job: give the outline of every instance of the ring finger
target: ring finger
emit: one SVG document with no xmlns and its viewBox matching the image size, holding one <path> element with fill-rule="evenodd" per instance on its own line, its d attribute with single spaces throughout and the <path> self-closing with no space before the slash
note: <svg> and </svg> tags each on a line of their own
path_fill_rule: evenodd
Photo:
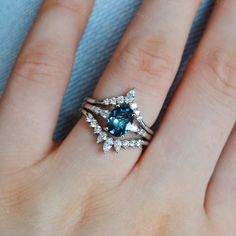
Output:
<svg viewBox="0 0 236 236">
<path fill-rule="evenodd" d="M 162 106 L 163 102 L 176 74 L 192 21 L 198 8 L 200 1 L 192 1 L 186 0 L 174 1 L 146 0 L 129 28 L 117 50 L 110 64 L 101 79 L 95 91 L 94 96 L 100 98 L 123 95 L 128 89 L 135 88 L 137 92 L 137 101 L 146 121 L 148 125 L 152 125 L 156 118 Z M 105 158 L 101 159 L 104 155 L 98 146 L 94 144 L 94 138 L 83 119 L 82 119 L 65 142 L 61 149 L 65 151 L 69 149 L 73 156 L 71 161 L 75 163 L 83 161 L 83 169 L 87 164 L 89 169 L 94 168 L 95 174 L 97 170 L 103 175 L 112 174 L 115 180 L 114 166 L 118 179 L 128 173 L 137 160 L 140 154 L 140 150 L 129 150 L 129 153 L 123 152 L 118 153 L 119 158 L 115 158 L 113 153 L 107 154 L 106 157 L 113 157 L 109 159 Z M 79 153 L 82 155 L 78 158 L 76 154 Z"/>
</svg>

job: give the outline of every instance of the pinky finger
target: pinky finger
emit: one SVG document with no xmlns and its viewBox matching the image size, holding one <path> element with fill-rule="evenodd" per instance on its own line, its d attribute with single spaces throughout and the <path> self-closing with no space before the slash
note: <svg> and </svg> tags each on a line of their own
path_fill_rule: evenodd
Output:
<svg viewBox="0 0 236 236">
<path fill-rule="evenodd" d="M 206 210 L 210 217 L 216 225 L 224 225 L 222 235 L 235 235 L 236 227 L 235 223 L 236 215 L 236 124 L 234 129 L 223 151 L 213 175 L 207 191 L 206 200 Z"/>
</svg>

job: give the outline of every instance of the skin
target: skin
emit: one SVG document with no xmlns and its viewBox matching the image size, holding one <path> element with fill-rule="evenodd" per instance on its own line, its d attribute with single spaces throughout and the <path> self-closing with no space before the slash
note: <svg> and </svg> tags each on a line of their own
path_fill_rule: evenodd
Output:
<svg viewBox="0 0 236 236">
<path fill-rule="evenodd" d="M 99 145 L 94 145 L 94 137 L 82 118 L 64 142 L 57 144 L 53 142 L 52 137 L 61 104 L 69 79 L 77 46 L 85 28 L 93 6 L 93 0 L 45 0 L 38 17 L 19 56 L 0 103 L 0 224 L 1 236 L 55 236 L 146 236 L 236 236 L 235 220 L 236 216 L 236 126 L 236 59 L 235 0 L 224 0 L 218 1 L 203 38 L 189 66 L 158 131 L 148 148 L 142 154 L 140 150 L 121 151 L 118 155 L 112 152 L 104 156 Z M 176 1 L 144 0 L 139 12 L 129 27 L 94 93 L 94 97 L 100 98 L 124 94 L 131 88 L 137 88 L 139 106 L 149 125 L 153 124 L 159 112 L 177 70 L 192 21 L 200 4 L 200 0 L 180 0 Z"/>
</svg>

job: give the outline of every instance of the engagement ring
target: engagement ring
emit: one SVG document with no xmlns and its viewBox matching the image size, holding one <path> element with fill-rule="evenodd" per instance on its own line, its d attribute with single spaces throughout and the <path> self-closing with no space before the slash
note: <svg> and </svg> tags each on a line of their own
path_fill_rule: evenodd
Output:
<svg viewBox="0 0 236 236">
<path fill-rule="evenodd" d="M 115 151 L 118 152 L 122 149 L 126 150 L 129 148 L 140 148 L 148 145 L 153 135 L 153 131 L 146 125 L 137 104 L 136 99 L 136 94 L 135 89 L 131 90 L 124 96 L 115 97 L 102 99 L 98 99 L 88 98 L 86 101 L 82 111 L 86 118 L 86 120 L 90 125 L 94 132 L 97 136 L 97 143 L 103 143 L 103 151 L 108 153 L 113 147 Z"/>
</svg>

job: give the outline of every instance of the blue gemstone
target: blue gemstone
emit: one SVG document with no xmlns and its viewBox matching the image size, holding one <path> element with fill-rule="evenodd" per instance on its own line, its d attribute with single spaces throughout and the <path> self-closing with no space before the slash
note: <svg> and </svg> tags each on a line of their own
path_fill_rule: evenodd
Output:
<svg viewBox="0 0 236 236">
<path fill-rule="evenodd" d="M 132 109 L 128 106 L 119 106 L 121 107 L 117 107 L 112 110 L 107 120 L 107 122 L 108 132 L 113 135 L 117 137 L 120 137 L 128 132 L 127 125 L 133 123 L 133 113 Z"/>
</svg>

